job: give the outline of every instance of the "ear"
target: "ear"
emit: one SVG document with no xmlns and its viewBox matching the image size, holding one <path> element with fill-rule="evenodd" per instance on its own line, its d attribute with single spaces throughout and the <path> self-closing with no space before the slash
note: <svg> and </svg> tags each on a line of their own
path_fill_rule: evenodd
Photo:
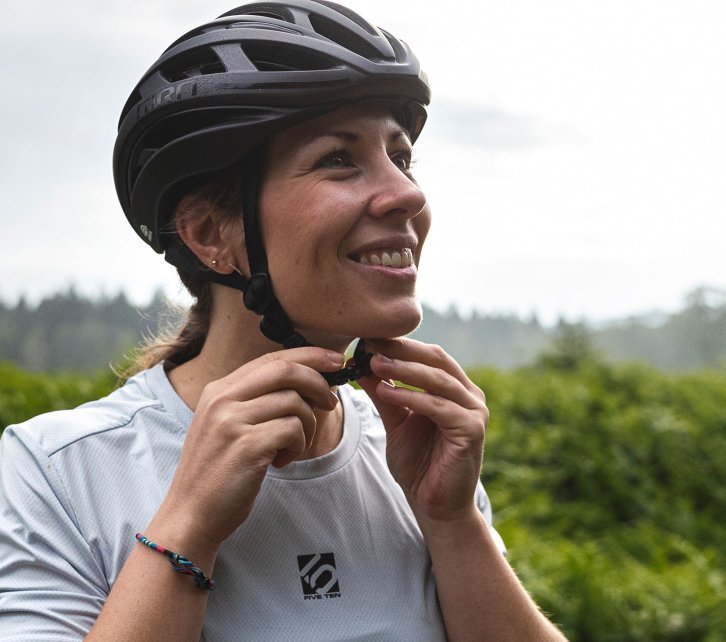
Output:
<svg viewBox="0 0 726 642">
<path fill-rule="evenodd" d="M 228 226 L 212 208 L 202 208 L 193 218 L 186 219 L 182 218 L 176 221 L 177 232 L 182 240 L 194 253 L 204 265 L 221 274 L 229 274 L 235 269 L 231 266 L 237 265 L 238 259 L 231 250 L 228 242 L 229 234 Z"/>
</svg>

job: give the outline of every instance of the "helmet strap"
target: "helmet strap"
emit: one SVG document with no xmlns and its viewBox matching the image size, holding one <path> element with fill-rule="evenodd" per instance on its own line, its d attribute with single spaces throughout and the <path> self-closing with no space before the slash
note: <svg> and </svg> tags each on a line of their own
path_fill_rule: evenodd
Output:
<svg viewBox="0 0 726 642">
<path fill-rule="evenodd" d="M 240 273 L 235 271 L 229 274 L 222 274 L 210 269 L 202 263 L 190 248 L 182 242 L 178 242 L 168 247 L 165 251 L 164 257 L 167 262 L 176 267 L 190 274 L 198 276 L 206 280 L 244 291 L 247 286 L 249 280 Z"/>
<path fill-rule="evenodd" d="M 242 174 L 242 214 L 245 238 L 245 243 L 251 275 L 243 290 L 245 307 L 263 317 L 260 323 L 260 329 L 264 336 L 286 348 L 300 347 L 310 345 L 302 335 L 295 330 L 287 315 L 275 296 L 269 271 L 267 257 L 262 240 L 258 208 L 258 198 L 264 154 L 264 149 L 259 147 L 248 154 Z"/>
<path fill-rule="evenodd" d="M 302 347 L 310 345 L 306 339 L 294 329 L 287 315 L 274 294 L 269 271 L 267 257 L 262 240 L 258 207 L 258 194 L 261 181 L 262 160 L 264 156 L 263 150 L 258 148 L 253 154 L 252 161 L 246 164 L 247 171 L 243 172 L 242 197 L 243 222 L 245 233 L 245 243 L 252 276 L 244 289 L 244 300 L 245 306 L 263 317 L 260 323 L 260 329 L 266 337 L 288 348 Z M 370 360 L 372 355 L 365 352 L 364 341 L 360 338 L 353 357 L 346 367 L 337 372 L 321 374 L 331 386 L 343 384 L 370 373 Z"/>
<path fill-rule="evenodd" d="M 261 239 L 258 211 L 258 197 L 262 165 L 262 150 L 258 149 L 249 156 L 242 174 L 242 214 L 249 265 L 252 276 L 247 279 L 236 267 L 231 274 L 221 274 L 206 267 L 185 243 L 175 243 L 165 250 L 165 259 L 174 266 L 212 282 L 242 291 L 245 307 L 261 316 L 260 329 L 264 336 L 287 349 L 312 345 L 295 329 L 273 292 L 266 253 Z M 321 374 L 331 386 L 340 385 L 370 373 L 371 354 L 365 352 L 362 338 L 358 343 L 353 357 L 343 369 L 337 372 Z"/>
</svg>

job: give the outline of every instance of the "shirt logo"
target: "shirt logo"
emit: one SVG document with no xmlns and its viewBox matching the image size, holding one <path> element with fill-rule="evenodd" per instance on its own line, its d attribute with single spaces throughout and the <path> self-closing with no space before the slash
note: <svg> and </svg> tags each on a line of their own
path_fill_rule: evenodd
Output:
<svg viewBox="0 0 726 642">
<path fill-rule="evenodd" d="M 333 553 L 302 555 L 297 556 L 304 600 L 316 600 L 336 598 L 340 597 L 340 590 L 335 560 Z"/>
</svg>

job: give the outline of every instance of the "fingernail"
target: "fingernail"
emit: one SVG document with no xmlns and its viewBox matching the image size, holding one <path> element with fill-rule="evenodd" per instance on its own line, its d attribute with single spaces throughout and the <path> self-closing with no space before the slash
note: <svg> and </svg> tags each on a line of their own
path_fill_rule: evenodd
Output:
<svg viewBox="0 0 726 642">
<path fill-rule="evenodd" d="M 377 357 L 382 363 L 391 364 L 395 361 L 392 359 L 378 352 Z"/>
<path fill-rule="evenodd" d="M 333 409 L 337 405 L 338 401 L 338 397 L 334 394 L 332 390 L 329 390 L 329 396 Z"/>
<path fill-rule="evenodd" d="M 345 358 L 343 354 L 338 352 L 330 351 L 326 351 L 326 355 L 329 360 L 334 364 L 342 366 Z"/>
</svg>

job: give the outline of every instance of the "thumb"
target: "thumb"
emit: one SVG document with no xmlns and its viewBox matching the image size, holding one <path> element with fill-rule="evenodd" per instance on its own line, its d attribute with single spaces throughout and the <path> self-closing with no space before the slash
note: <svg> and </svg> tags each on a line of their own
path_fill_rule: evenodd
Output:
<svg viewBox="0 0 726 642">
<path fill-rule="evenodd" d="M 380 385 L 392 385 L 373 375 L 369 375 L 358 378 L 357 382 L 370 398 L 378 411 L 387 431 L 403 422 L 409 414 L 406 409 L 382 400 L 376 391 Z"/>
</svg>

